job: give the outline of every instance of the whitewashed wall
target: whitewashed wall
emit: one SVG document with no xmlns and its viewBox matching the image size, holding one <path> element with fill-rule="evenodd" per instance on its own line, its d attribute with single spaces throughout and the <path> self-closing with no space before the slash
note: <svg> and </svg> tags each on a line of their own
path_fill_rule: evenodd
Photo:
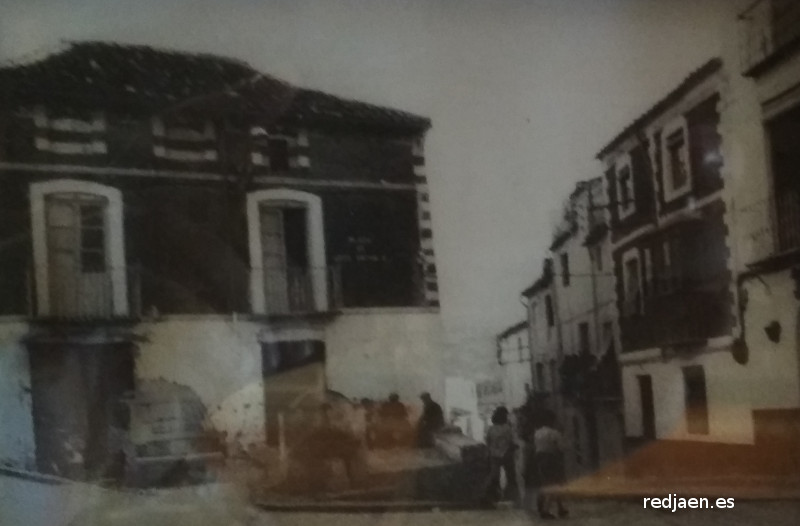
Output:
<svg viewBox="0 0 800 526">
<path fill-rule="evenodd" d="M 596 356 L 605 352 L 602 329 L 604 323 L 611 322 L 614 329 L 614 340 L 619 341 L 616 327 L 615 282 L 610 245 L 608 238 L 601 244 L 602 270 L 593 265 L 588 249 L 584 244 L 588 229 L 587 219 L 590 207 L 587 189 L 576 197 L 576 207 L 578 218 L 578 232 L 569 239 L 553 254 L 555 274 L 554 280 L 556 292 L 557 319 L 560 320 L 564 354 L 577 354 L 579 350 L 579 324 L 586 323 L 589 328 L 590 349 Z M 560 254 L 567 254 L 569 261 L 569 285 L 563 285 L 563 272 Z M 598 204 L 597 197 L 594 204 Z"/>
<path fill-rule="evenodd" d="M 419 395 L 425 391 L 430 392 L 433 398 L 444 406 L 443 333 L 438 309 L 426 308 L 389 308 L 379 309 L 347 310 L 332 321 L 326 330 L 327 382 L 329 387 L 350 397 L 384 399 L 391 393 L 396 392 L 405 403 L 420 404 Z"/>
<path fill-rule="evenodd" d="M 752 444 L 754 440 L 752 410 L 767 407 L 790 407 L 797 404 L 798 397 L 796 383 L 790 376 L 797 374 L 797 361 L 792 352 L 794 337 L 781 349 L 764 346 L 750 349 L 750 361 L 745 366 L 736 362 L 725 342 L 718 348 L 704 351 L 698 355 L 675 358 L 666 363 L 654 356 L 640 363 L 628 362 L 623 370 L 623 384 L 625 392 L 625 413 L 626 435 L 642 436 L 641 407 L 637 376 L 648 374 L 652 376 L 655 413 L 656 436 L 660 439 L 687 440 L 729 443 Z M 705 371 L 709 421 L 708 435 L 689 434 L 686 430 L 684 381 L 682 367 L 701 364 Z M 636 356 L 626 356 L 625 360 L 633 360 Z"/>
<path fill-rule="evenodd" d="M 530 353 L 529 330 L 527 323 L 499 340 L 500 356 L 502 363 L 502 376 L 505 406 L 509 408 L 515 408 L 524 404 L 527 398 L 528 390 L 532 388 Z"/>
<path fill-rule="evenodd" d="M 761 279 L 749 280 L 744 287 L 748 298 L 745 319 L 745 333 L 749 348 L 749 361 L 747 365 L 747 388 L 752 401 L 753 409 L 768 409 L 796 408 L 800 406 L 800 356 L 798 344 L 798 311 L 800 304 L 793 296 L 794 284 L 787 270 L 779 273 L 762 276 Z M 775 320 L 782 326 L 779 342 L 771 342 L 763 329 Z"/>
<path fill-rule="evenodd" d="M 784 110 L 800 103 L 800 53 L 796 52 L 792 56 L 776 65 L 756 80 L 744 77 L 739 73 L 740 42 L 734 30 L 726 34 L 722 51 L 724 60 L 729 69 L 729 83 L 721 121 L 723 140 L 724 170 L 730 214 L 729 227 L 734 241 L 735 269 L 739 273 L 748 270 L 747 265 L 778 253 L 773 213 L 772 178 L 765 121 L 770 116 L 764 113 L 774 107 Z M 743 286 L 748 300 L 744 318 L 746 340 L 750 349 L 749 390 L 753 408 L 787 408 L 800 406 L 800 368 L 798 364 L 798 302 L 793 295 L 795 285 L 788 270 L 747 280 Z M 781 337 L 778 343 L 769 341 L 763 329 L 774 320 L 781 324 Z M 735 24 L 735 16 L 749 3 L 744 0 L 731 2 L 729 15 L 731 27 Z"/>
<path fill-rule="evenodd" d="M 456 414 L 460 415 L 451 422 L 459 427 L 464 434 L 478 441 L 483 441 L 487 422 L 480 416 L 475 381 L 460 377 L 446 377 L 445 382 L 445 416 L 447 420 L 451 421 L 451 415 Z"/>
<path fill-rule="evenodd" d="M 0 465 L 9 465 L 16 468 L 33 469 L 35 462 L 35 446 L 32 416 L 31 385 L 28 354 L 27 349 L 20 342 L 21 337 L 28 332 L 27 323 L 2 321 L 0 325 Z"/>
<path fill-rule="evenodd" d="M 351 397 L 385 398 L 390 392 L 398 392 L 406 403 L 419 405 L 419 394 L 427 390 L 444 406 L 444 379 L 441 365 L 442 331 L 437 309 L 373 309 L 342 314 L 327 327 L 296 324 L 278 329 L 267 328 L 263 323 L 226 316 L 182 317 L 176 316 L 141 324 L 137 329 L 143 337 L 136 353 L 135 369 L 138 382 L 161 379 L 187 387 L 194 391 L 209 411 L 210 423 L 244 445 L 262 441 L 264 434 L 264 394 L 262 376 L 261 341 L 317 339 L 326 341 L 327 358 L 326 369 L 328 387 Z M 3 380 L 0 385 L 0 460 L 16 467 L 33 467 L 35 457 L 27 351 L 20 341 L 29 328 L 23 323 L 2 323 L 0 327 L 0 370 Z"/>
<path fill-rule="evenodd" d="M 215 428 L 225 430 L 233 437 L 240 433 L 240 441 L 244 444 L 264 440 L 264 400 L 260 338 L 263 334 L 263 324 L 247 321 L 236 321 L 229 317 L 212 317 L 193 318 L 187 317 L 170 319 L 142 325 L 142 330 L 148 341 L 140 345 L 136 360 L 136 381 L 160 378 L 189 387 L 198 395 L 207 408 Z"/>
<path fill-rule="evenodd" d="M 546 296 L 553 296 L 552 287 L 548 287 L 547 289 L 539 292 L 533 297 L 528 299 L 528 317 L 530 332 L 529 338 L 532 349 L 533 372 L 537 364 L 541 363 L 544 367 L 544 385 L 540 384 L 534 372 L 532 378 L 534 391 L 550 392 L 554 389 L 549 372 L 549 365 L 552 360 L 556 360 L 560 357 L 559 342 L 556 323 L 550 328 L 547 323 L 546 312 Z M 554 316 L 556 315 L 554 302 Z"/>
</svg>

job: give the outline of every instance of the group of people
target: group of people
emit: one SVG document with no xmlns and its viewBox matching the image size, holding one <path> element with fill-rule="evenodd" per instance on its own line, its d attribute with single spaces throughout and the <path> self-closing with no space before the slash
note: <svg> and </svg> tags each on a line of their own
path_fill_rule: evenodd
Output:
<svg viewBox="0 0 800 526">
<path fill-rule="evenodd" d="M 433 400 L 429 393 L 425 392 L 420 395 L 424 410 L 414 426 L 411 420 L 407 406 L 400 401 L 399 395 L 392 393 L 384 402 L 376 403 L 368 399 L 362 399 L 359 405 L 363 415 L 363 431 L 367 448 L 385 448 L 415 446 L 424 448 L 434 446 L 434 434 L 441 430 L 445 425 L 444 415 L 441 406 Z"/>
<path fill-rule="evenodd" d="M 536 510 L 542 519 L 562 518 L 568 516 L 568 512 L 559 496 L 553 493 L 553 488 L 565 481 L 562 434 L 556 429 L 556 415 L 551 411 L 543 411 L 528 426 L 524 426 L 520 437 L 524 445 L 524 480 L 526 489 L 525 496 L 526 507 L 530 507 L 535 499 Z M 520 494 L 517 482 L 517 437 L 509 419 L 509 411 L 503 406 L 496 408 L 491 419 L 491 424 L 486 433 L 486 442 L 489 460 L 489 471 L 484 493 L 484 504 L 492 506 L 502 499 L 501 490 L 501 472 L 505 473 L 506 482 L 504 498 L 516 502 L 520 500 Z"/>
<path fill-rule="evenodd" d="M 324 490 L 334 477 L 334 461 L 343 464 L 349 487 L 358 487 L 366 480 L 367 458 L 367 449 L 379 449 L 421 447 L 433 447 L 434 434 L 444 427 L 445 421 L 441 406 L 427 392 L 420 395 L 423 407 L 420 417 L 414 422 L 408 408 L 394 392 L 385 400 L 377 403 L 368 399 L 356 400 L 338 399 L 322 403 L 319 407 L 309 408 L 290 414 L 287 425 L 288 440 L 291 444 L 289 455 L 290 466 L 286 482 L 286 488 L 295 491 L 314 493 Z"/>
</svg>

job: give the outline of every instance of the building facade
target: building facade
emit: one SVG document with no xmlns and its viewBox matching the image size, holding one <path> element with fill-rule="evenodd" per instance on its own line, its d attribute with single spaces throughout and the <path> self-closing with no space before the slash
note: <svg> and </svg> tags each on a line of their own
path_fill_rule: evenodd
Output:
<svg viewBox="0 0 800 526">
<path fill-rule="evenodd" d="M 556 396 L 560 383 L 559 367 L 562 357 L 560 338 L 556 321 L 556 309 L 554 301 L 554 272 L 552 259 L 546 259 L 543 265 L 542 273 L 532 285 L 523 291 L 521 295 L 527 311 L 531 360 L 530 364 L 533 396 L 539 399 L 546 400 L 553 409 L 560 403 Z"/>
<path fill-rule="evenodd" d="M 601 177 L 579 182 L 566 201 L 561 222 L 556 226 L 550 248 L 553 264 L 552 296 L 554 300 L 556 335 L 560 338 L 559 351 L 561 358 L 559 368 L 562 425 L 573 443 L 566 457 L 568 467 L 573 474 L 583 473 L 619 458 L 622 452 L 621 399 L 617 378 L 617 311 L 614 299 L 614 277 L 611 271 L 611 254 L 606 223 L 605 194 Z"/>
<path fill-rule="evenodd" d="M 159 436 L 197 419 L 240 447 L 277 440 L 281 412 L 332 389 L 349 397 L 385 398 L 391 391 L 413 400 L 424 390 L 442 397 L 441 330 L 424 149 L 427 118 L 292 86 L 233 59 L 95 42 L 80 42 L 35 61 L 0 68 L 0 368 L 1 462 L 81 478 L 97 477 L 111 459 L 113 437 L 122 433 L 158 450 Z M 154 398 L 178 400 L 159 409 L 140 400 Z M 179 448 L 152 455 L 184 454 Z"/>
<path fill-rule="evenodd" d="M 800 341 L 798 337 L 798 255 L 800 224 L 797 213 L 800 207 L 797 179 L 800 166 L 800 4 L 784 0 L 761 0 L 756 2 L 731 2 L 728 15 L 732 27 L 722 51 L 730 76 L 727 100 L 721 119 L 726 176 L 730 176 L 729 206 L 732 211 L 733 265 L 736 275 L 737 311 L 740 321 L 740 354 L 748 375 L 741 379 L 748 401 L 732 415 L 742 422 L 741 436 L 760 450 L 774 452 L 763 463 L 771 468 L 796 473 L 800 466 L 796 445 L 800 437 Z"/>
<path fill-rule="evenodd" d="M 504 404 L 509 409 L 519 408 L 525 404 L 532 390 L 530 338 L 530 330 L 526 319 L 507 328 L 497 336 L 497 360 L 502 369 Z"/>
<path fill-rule="evenodd" d="M 733 356 L 734 297 L 725 200 L 723 190 L 720 124 L 721 91 L 725 84 L 721 60 L 713 59 L 687 77 L 681 84 L 616 137 L 597 156 L 605 165 L 618 310 L 620 314 L 621 354 L 627 435 L 650 439 L 697 441 L 734 439 L 731 423 L 723 408 L 732 395 L 726 371 L 739 367 Z"/>
<path fill-rule="evenodd" d="M 800 463 L 792 445 L 799 435 L 800 381 L 796 285 L 797 196 L 793 185 L 798 166 L 800 82 L 800 9 L 796 2 L 764 0 L 728 3 L 728 22 L 739 30 L 726 32 L 720 56 L 703 65 L 608 144 L 597 157 L 605 164 L 621 335 L 626 435 L 635 443 L 657 441 L 656 454 L 642 458 L 673 471 L 680 468 L 796 471 Z"/>
</svg>

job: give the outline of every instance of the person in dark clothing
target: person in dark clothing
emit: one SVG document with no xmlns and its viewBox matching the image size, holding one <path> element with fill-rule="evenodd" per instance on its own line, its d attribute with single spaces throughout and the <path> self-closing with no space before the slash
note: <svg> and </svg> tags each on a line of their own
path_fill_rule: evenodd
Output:
<svg viewBox="0 0 800 526">
<path fill-rule="evenodd" d="M 434 434 L 442 429 L 445 425 L 443 412 L 441 406 L 432 399 L 429 393 L 423 392 L 420 397 L 423 402 L 423 412 L 418 422 L 418 446 L 424 448 L 434 447 Z"/>
<path fill-rule="evenodd" d="M 534 435 L 535 461 L 537 469 L 538 481 L 540 487 L 537 499 L 537 509 L 541 518 L 550 519 L 556 517 L 549 511 L 552 504 L 556 505 L 558 516 L 562 518 L 567 516 L 568 512 L 558 494 L 554 494 L 554 489 L 565 482 L 563 450 L 563 439 L 561 433 L 555 429 L 556 418 L 554 413 L 548 411 Z"/>
<path fill-rule="evenodd" d="M 514 502 L 519 501 L 516 476 L 515 454 L 516 448 L 513 430 L 508 418 L 508 410 L 501 406 L 494 411 L 491 420 L 492 424 L 486 432 L 486 444 L 489 456 L 489 473 L 484 492 L 484 505 L 493 506 L 502 498 L 500 494 L 500 484 L 501 470 L 505 472 L 507 483 L 505 490 L 505 497 Z"/>
</svg>

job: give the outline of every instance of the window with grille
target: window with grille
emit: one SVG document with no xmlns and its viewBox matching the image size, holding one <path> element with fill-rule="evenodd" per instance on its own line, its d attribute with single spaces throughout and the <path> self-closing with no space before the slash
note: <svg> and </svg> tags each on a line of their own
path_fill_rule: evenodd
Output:
<svg viewBox="0 0 800 526">
<path fill-rule="evenodd" d="M 663 176 L 664 200 L 670 201 L 684 195 L 691 190 L 691 174 L 689 154 L 689 141 L 686 121 L 683 117 L 679 117 L 670 123 L 664 130 L 662 148 Z"/>
<path fill-rule="evenodd" d="M 617 185 L 618 211 L 620 219 L 624 219 L 635 212 L 635 202 L 633 172 L 630 155 L 625 155 L 620 161 L 617 166 Z"/>
<path fill-rule="evenodd" d="M 639 256 L 637 252 L 629 252 L 623 259 L 623 273 L 624 295 L 623 314 L 626 316 L 633 316 L 640 313 L 641 309 L 641 272 Z"/>
</svg>

